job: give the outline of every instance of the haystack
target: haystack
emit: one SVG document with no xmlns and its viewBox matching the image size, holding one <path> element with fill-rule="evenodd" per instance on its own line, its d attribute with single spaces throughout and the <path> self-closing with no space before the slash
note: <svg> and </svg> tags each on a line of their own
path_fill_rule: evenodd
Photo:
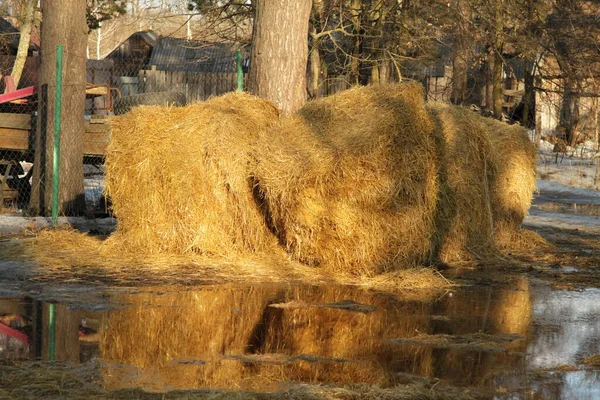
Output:
<svg viewBox="0 0 600 400">
<path fill-rule="evenodd" d="M 443 261 L 448 262 L 488 258 L 496 253 L 493 235 L 493 217 L 492 219 L 490 180 L 494 173 L 494 164 L 490 162 L 492 150 L 485 124 L 482 120 L 468 109 L 449 105 L 432 103 L 427 105 L 427 109 L 435 125 L 435 133 L 439 166 L 440 193 L 438 207 L 435 214 L 436 226 L 436 252 Z"/>
<path fill-rule="evenodd" d="M 166 108 L 157 106 L 139 107 L 122 116 L 115 117 L 111 123 L 112 135 L 106 158 L 106 191 L 112 200 L 114 213 L 118 219 L 117 239 L 130 248 L 150 253 L 167 252 L 183 253 L 190 252 L 225 255 L 234 252 L 248 252 L 266 250 L 277 243 L 266 227 L 264 218 L 253 199 L 249 180 L 250 172 L 250 152 L 259 135 L 278 119 L 278 110 L 270 103 L 246 94 L 232 93 L 201 103 L 179 108 Z"/>
<path fill-rule="evenodd" d="M 531 237 L 533 232 L 522 231 L 521 225 L 531 205 L 536 179 L 536 148 L 529 138 L 525 129 L 517 125 L 510 125 L 487 118 L 481 118 L 485 122 L 492 150 L 489 161 L 493 166 L 494 172 L 491 182 L 491 205 L 494 222 L 494 236 L 499 247 L 504 248 L 526 244 L 526 237 L 529 232 Z"/>
<path fill-rule="evenodd" d="M 432 135 L 432 125 L 424 107 L 422 87 L 415 84 L 370 86 L 352 89 L 330 97 L 310 102 L 295 115 L 283 121 L 277 129 L 260 134 L 256 155 L 257 164 L 254 172 L 258 193 L 272 230 L 293 257 L 310 265 L 320 265 L 333 271 L 367 275 L 413 266 L 429 258 L 434 228 L 433 214 L 436 206 L 438 190 L 435 145 Z"/>
<path fill-rule="evenodd" d="M 196 253 L 223 256 L 259 252 L 278 253 L 277 240 L 295 260 L 334 272 L 365 277 L 440 260 L 448 262 L 497 256 L 494 234 L 503 241 L 502 232 L 516 232 L 529 205 L 535 175 L 531 145 L 521 131 L 482 118 L 463 108 L 436 104 L 425 107 L 422 87 L 416 83 L 359 87 L 306 104 L 297 114 L 280 121 L 277 109 L 269 102 L 244 94 L 234 93 L 182 108 L 140 107 L 112 121 L 112 139 L 107 154 L 107 187 L 118 222 L 118 231 L 110 240 L 130 249 L 152 253 Z"/>
</svg>

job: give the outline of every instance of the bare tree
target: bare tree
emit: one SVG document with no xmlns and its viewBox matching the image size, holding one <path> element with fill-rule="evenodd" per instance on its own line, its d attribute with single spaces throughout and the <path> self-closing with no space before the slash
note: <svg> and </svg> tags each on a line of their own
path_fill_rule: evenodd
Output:
<svg viewBox="0 0 600 400">
<path fill-rule="evenodd" d="M 12 8 L 17 11 L 13 16 L 17 22 L 17 27 L 19 31 L 19 43 L 15 61 L 12 68 L 11 75 L 14 80 L 15 86 L 18 87 L 23 71 L 27 57 L 30 45 L 30 41 L 33 28 L 39 23 L 40 17 L 38 7 L 37 9 L 38 0 L 12 0 Z"/>
<path fill-rule="evenodd" d="M 559 125 L 565 132 L 567 142 L 572 145 L 581 127 L 580 103 L 583 98 L 597 97 L 596 83 L 600 76 L 600 25 L 598 18 L 600 7 L 596 2 L 586 2 L 571 0 L 553 0 L 552 9 L 546 20 L 545 30 L 547 39 L 544 43 L 547 61 L 542 72 L 543 76 L 554 83 L 562 93 L 562 100 Z"/>
</svg>

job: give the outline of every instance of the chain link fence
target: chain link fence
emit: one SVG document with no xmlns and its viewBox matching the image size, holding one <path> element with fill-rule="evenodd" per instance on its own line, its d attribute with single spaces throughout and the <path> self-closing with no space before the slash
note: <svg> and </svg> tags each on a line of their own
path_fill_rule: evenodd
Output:
<svg viewBox="0 0 600 400">
<path fill-rule="evenodd" d="M 238 69 L 235 50 L 221 44 L 157 37 L 140 37 L 144 32 L 133 35 L 102 60 L 86 60 L 86 84 L 73 85 L 71 77 L 63 76 L 64 82 L 62 101 L 60 183 L 60 199 L 74 203 L 61 208 L 63 213 L 85 214 L 89 216 L 109 215 L 109 205 L 103 194 L 104 180 L 104 158 L 110 135 L 109 119 L 113 116 L 126 114 L 134 107 L 142 105 L 165 105 L 180 106 L 200 101 L 238 89 Z M 15 59 L 12 55 L 0 56 L 0 160 L 0 192 L 2 213 L 37 212 L 48 214 L 52 188 L 46 175 L 51 174 L 54 154 L 54 111 L 56 104 L 55 85 L 39 86 L 41 56 L 29 55 L 20 80 L 16 85 L 10 76 Z M 81 163 L 75 163 L 69 155 L 83 153 Z M 82 56 L 70 54 L 65 48 L 65 59 Z"/>
</svg>

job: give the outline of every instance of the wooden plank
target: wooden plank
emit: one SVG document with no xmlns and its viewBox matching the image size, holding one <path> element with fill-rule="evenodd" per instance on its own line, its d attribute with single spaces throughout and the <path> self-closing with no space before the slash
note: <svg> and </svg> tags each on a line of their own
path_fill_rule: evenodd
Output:
<svg viewBox="0 0 600 400">
<path fill-rule="evenodd" d="M 197 98 L 199 101 L 203 101 L 207 99 L 206 92 L 206 74 L 204 73 L 200 73 L 199 76 L 198 89 L 198 93 Z"/>
<path fill-rule="evenodd" d="M 104 155 L 110 138 L 110 128 L 108 124 L 100 124 L 98 123 L 90 124 L 89 121 L 85 121 L 84 144 L 84 154 L 89 155 Z M 0 149 L 19 150 L 24 151 L 29 150 L 29 130 L 5 128 L 0 128 Z"/>
<path fill-rule="evenodd" d="M 31 129 L 31 115 L 27 114 L 2 113 L 1 113 L 0 114 L 0 128 L 4 128 L 21 129 L 27 130 Z"/>
<path fill-rule="evenodd" d="M 110 140 L 110 126 L 107 120 L 102 119 L 85 120 L 84 144 L 83 147 L 84 155 L 104 155 L 108 144 Z"/>
<path fill-rule="evenodd" d="M 210 78 L 210 93 L 211 97 L 217 95 L 217 83 L 215 78 L 216 78 L 214 73 L 211 73 L 209 74 Z"/>
<path fill-rule="evenodd" d="M 98 96 L 103 95 L 107 95 L 108 93 L 108 88 L 104 86 L 97 86 L 93 87 L 90 87 L 86 88 L 86 94 L 89 95 L 94 95 Z"/>
<path fill-rule="evenodd" d="M 0 128 L 0 149 L 23 150 L 29 150 L 29 131 L 27 130 L 4 128 Z"/>
<path fill-rule="evenodd" d="M 110 129 L 108 123 L 102 122 L 98 122 L 101 120 L 90 121 L 86 120 L 84 123 L 84 128 L 85 132 L 95 132 L 104 133 L 109 131 Z"/>
<path fill-rule="evenodd" d="M 85 132 L 84 137 L 84 144 L 83 149 L 84 155 L 96 155 L 100 156 L 106 154 L 106 149 L 110 140 L 110 131 L 103 132 Z"/>
</svg>

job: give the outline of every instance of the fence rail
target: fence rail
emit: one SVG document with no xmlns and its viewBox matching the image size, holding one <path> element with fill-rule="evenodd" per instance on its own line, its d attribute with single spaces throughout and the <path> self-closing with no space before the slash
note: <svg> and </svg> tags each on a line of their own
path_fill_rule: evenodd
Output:
<svg viewBox="0 0 600 400">
<path fill-rule="evenodd" d="M 140 70 L 138 76 L 138 93 L 150 92 L 171 91 L 185 93 L 188 103 L 206 100 L 210 97 L 217 96 L 237 90 L 237 73 L 207 72 L 167 71 L 157 69 L 153 67 L 149 70 Z"/>
</svg>

